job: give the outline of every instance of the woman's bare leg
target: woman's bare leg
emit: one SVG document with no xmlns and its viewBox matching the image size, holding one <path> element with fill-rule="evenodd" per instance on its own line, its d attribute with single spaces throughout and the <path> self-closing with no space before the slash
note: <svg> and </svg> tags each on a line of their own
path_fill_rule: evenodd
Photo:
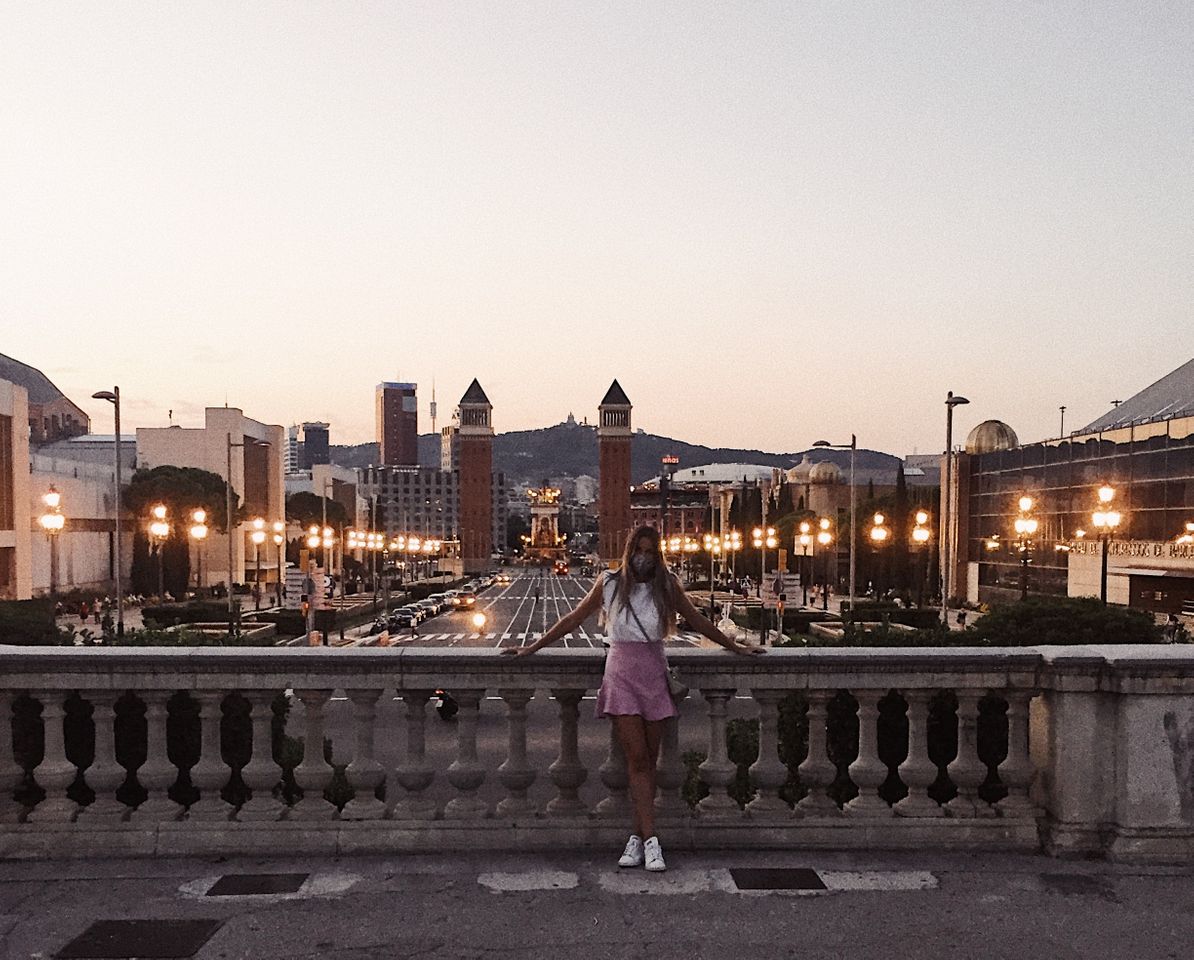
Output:
<svg viewBox="0 0 1194 960">
<path fill-rule="evenodd" d="M 616 734 L 626 757 L 629 787 L 634 810 L 634 828 L 637 835 L 645 839 L 654 835 L 654 803 L 656 788 L 656 766 L 662 734 L 662 721 L 647 721 L 639 716 L 613 716 L 613 721 Z"/>
</svg>

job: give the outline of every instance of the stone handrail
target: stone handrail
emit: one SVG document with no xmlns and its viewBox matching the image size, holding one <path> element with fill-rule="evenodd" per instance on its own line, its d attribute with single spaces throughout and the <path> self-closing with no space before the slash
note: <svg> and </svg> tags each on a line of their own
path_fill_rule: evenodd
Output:
<svg viewBox="0 0 1194 960">
<path fill-rule="evenodd" d="M 590 809 L 579 795 L 588 775 L 578 751 L 581 697 L 601 684 L 601 651 L 554 649 L 518 661 L 470 649 L 20 648 L 0 648 L 0 856 L 199 853 L 226 851 L 335 852 L 612 843 L 624 834 L 629 807 L 624 759 L 614 738 L 597 773 L 606 795 Z M 1044 848 L 1053 853 L 1101 853 L 1124 859 L 1185 859 L 1194 849 L 1194 656 L 1175 646 L 988 649 L 777 649 L 755 659 L 715 651 L 675 650 L 668 657 L 706 708 L 699 779 L 709 793 L 693 809 L 684 800 L 678 721 L 667 722 L 658 771 L 657 812 L 672 839 L 695 846 Z M 559 754 L 546 772 L 556 794 L 540 811 L 528 799 L 528 788 L 543 774 L 527 760 L 527 704 L 538 691 L 549 691 L 559 709 Z M 748 769 L 755 796 L 743 808 L 732 794 L 738 767 L 727 755 L 727 706 L 735 693 L 752 696 L 758 710 L 758 755 Z M 352 702 L 354 747 L 344 775 L 352 797 L 338 807 L 325 796 L 334 774 L 324 755 L 324 707 L 335 690 Z M 273 702 L 285 690 L 303 705 L 304 753 L 292 774 L 302 798 L 287 802 L 272 739 Z M 425 751 L 426 705 L 436 689 L 449 689 L 459 706 L 455 758 L 443 771 L 432 766 Z M 116 796 L 131 772 L 117 760 L 118 700 L 132 696 L 144 705 L 144 729 L 136 748 L 146 759 L 130 768 L 146 797 L 133 807 Z M 183 808 L 175 788 L 183 773 L 167 750 L 167 717 L 177 729 L 180 691 L 197 711 L 198 760 L 186 773 L 194 798 Z M 790 770 L 779 757 L 780 705 L 794 695 L 807 723 L 807 750 L 795 773 L 803 796 L 789 804 Z M 376 758 L 378 700 L 390 690 L 404 702 L 404 757 L 388 770 Z M 477 721 L 486 693 L 504 700 L 507 758 L 493 771 L 477 757 Z M 248 702 L 249 760 L 234 771 L 220 750 L 231 693 Z M 40 762 L 27 771 L 14 755 L 14 704 L 40 704 L 40 719 L 23 712 L 45 743 Z M 76 695 L 91 706 L 82 753 L 95 758 L 85 766 L 67 750 L 67 700 Z M 958 746 L 949 763 L 930 757 L 930 729 L 946 727 Z M 487 779 L 497 780 L 505 795 L 493 805 L 478 790 Z M 96 799 L 83 806 L 72 788 L 80 774 Z M 446 800 L 427 789 L 437 780 L 451 787 Z M 229 803 L 227 789 L 235 775 L 243 788 Z M 902 760 L 890 762 L 893 738 Z"/>
</svg>

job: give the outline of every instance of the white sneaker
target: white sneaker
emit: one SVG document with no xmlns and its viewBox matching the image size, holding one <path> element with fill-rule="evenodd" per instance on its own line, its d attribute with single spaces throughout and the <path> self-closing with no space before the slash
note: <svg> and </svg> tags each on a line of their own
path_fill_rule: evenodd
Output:
<svg viewBox="0 0 1194 960">
<path fill-rule="evenodd" d="M 631 835 L 627 843 L 623 853 L 617 866 L 626 868 L 642 866 L 644 862 L 643 843 L 642 839 L 636 835 Z"/>
<path fill-rule="evenodd" d="M 666 864 L 663 857 L 660 842 L 657 837 L 650 837 L 645 842 L 643 846 L 645 861 L 645 870 L 652 872 L 661 872 L 666 871 Z"/>
</svg>

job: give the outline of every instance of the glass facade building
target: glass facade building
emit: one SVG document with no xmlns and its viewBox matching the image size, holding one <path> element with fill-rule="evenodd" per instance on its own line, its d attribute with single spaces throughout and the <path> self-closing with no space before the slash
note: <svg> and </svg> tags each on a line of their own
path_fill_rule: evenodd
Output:
<svg viewBox="0 0 1194 960">
<path fill-rule="evenodd" d="M 1019 595 L 1021 568 L 1015 522 L 1020 513 L 1017 501 L 1026 494 L 1034 499 L 1031 515 L 1039 522 L 1029 553 L 1029 593 L 1063 595 L 1070 593 L 1070 554 L 1076 542 L 1097 538 L 1091 515 L 1098 507 L 1097 488 L 1106 483 L 1115 489 L 1113 508 L 1123 516 L 1113 538 L 1121 542 L 1173 543 L 1194 517 L 1194 417 L 1186 416 L 993 451 L 959 456 L 959 502 L 966 515 L 959 518 L 965 539 L 962 555 L 968 560 L 972 595 L 977 565 L 977 599 L 984 602 L 1007 600 Z M 1157 562 L 1149 574 L 1189 582 L 1189 572 Z M 1114 552 L 1126 556 L 1132 551 L 1119 545 Z"/>
</svg>

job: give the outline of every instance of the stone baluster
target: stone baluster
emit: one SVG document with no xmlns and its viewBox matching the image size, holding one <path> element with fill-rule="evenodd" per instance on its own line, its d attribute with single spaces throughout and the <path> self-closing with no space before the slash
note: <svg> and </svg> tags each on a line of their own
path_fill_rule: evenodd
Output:
<svg viewBox="0 0 1194 960">
<path fill-rule="evenodd" d="M 675 817 L 688 816 L 690 811 L 688 806 L 681 793 L 687 772 L 680 755 L 679 742 L 679 716 L 673 716 L 664 721 L 661 745 L 661 754 L 657 764 L 656 777 L 657 794 L 655 800 L 655 813 L 662 817 Z M 623 772 L 625 772 L 625 758 L 619 747 Z"/>
<path fill-rule="evenodd" d="M 168 797 L 168 790 L 177 780 L 177 768 L 168 758 L 167 738 L 168 701 L 173 694 L 169 691 L 144 691 L 138 694 L 145 705 L 146 741 L 146 761 L 138 768 L 136 776 L 139 782 L 147 791 L 147 798 L 130 815 L 130 822 L 142 824 L 179 820 L 184 808 Z"/>
<path fill-rule="evenodd" d="M 347 820 L 369 820 L 382 818 L 385 814 L 385 803 L 377 798 L 376 791 L 385 778 L 385 769 L 375 758 L 376 728 L 376 705 L 382 693 L 381 688 L 349 690 L 348 695 L 353 704 L 355 742 L 353 759 L 346 768 L 346 776 L 355 796 L 346 803 L 340 818 Z"/>
<path fill-rule="evenodd" d="M 595 806 L 595 814 L 602 819 L 627 819 L 630 815 L 631 807 L 628 795 L 628 774 L 625 754 L 612 722 L 609 725 L 609 747 L 606 758 L 599 768 L 599 778 L 608 791 L 608 795 Z M 656 798 L 656 807 L 658 810 L 660 797 Z"/>
<path fill-rule="evenodd" d="M 734 691 L 729 689 L 701 690 L 708 704 L 709 720 L 709 748 L 706 760 L 698 766 L 701 779 L 709 788 L 709 794 L 697 804 L 699 815 L 710 817 L 737 817 L 740 813 L 738 805 L 727 791 L 737 772 L 736 766 L 728 759 L 726 737 L 726 722 L 727 704 Z"/>
<path fill-rule="evenodd" d="M 425 745 L 426 705 L 433 692 L 428 690 L 408 690 L 399 693 L 406 706 L 406 754 L 403 761 L 395 770 L 395 778 L 405 792 L 404 797 L 395 800 L 391 815 L 394 819 L 409 820 L 433 820 L 436 816 L 436 805 L 434 801 L 425 797 L 424 792 L 433 781 L 435 772 L 426 760 Z"/>
<path fill-rule="evenodd" d="M 23 771 L 16 762 L 13 747 L 13 735 L 12 722 L 14 697 L 11 691 L 0 690 L 0 823 L 16 823 L 20 818 L 24 810 L 16 801 L 14 795 L 16 789 L 23 779 Z"/>
<path fill-rule="evenodd" d="M 894 805 L 894 810 L 897 815 L 908 817 L 943 817 L 944 813 L 942 806 L 928 796 L 928 789 L 936 779 L 939 770 L 929 757 L 927 726 L 930 702 L 934 692 L 930 690 L 917 689 L 905 691 L 904 697 L 907 703 L 908 735 L 908 749 L 906 759 L 898 766 L 898 772 L 909 793 Z"/>
<path fill-rule="evenodd" d="M 116 799 L 115 792 L 126 779 L 127 771 L 117 761 L 115 751 L 115 704 L 121 693 L 114 691 L 100 691 L 87 694 L 87 699 L 92 703 L 92 717 L 94 728 L 94 760 L 84 773 L 85 782 L 95 793 L 93 803 L 80 809 L 78 818 L 81 822 L 96 823 L 115 823 L 123 821 L 131 809 Z"/>
<path fill-rule="evenodd" d="M 281 767 L 274 761 L 272 739 L 273 701 L 277 692 L 272 690 L 242 691 L 251 704 L 252 743 L 250 761 L 241 769 L 241 778 L 253 795 L 238 810 L 237 819 L 244 821 L 274 821 L 282 818 L 286 811 L 286 805 L 272 794 L 282 775 Z"/>
<path fill-rule="evenodd" d="M 221 821 L 230 819 L 234 808 L 221 797 L 220 792 L 228 782 L 231 772 L 221 754 L 221 723 L 223 715 L 222 706 L 225 694 L 219 691 L 201 691 L 196 695 L 200 705 L 201 739 L 201 750 L 200 759 L 190 771 L 190 777 L 193 784 L 200 792 L 199 799 L 188 808 L 187 815 L 188 820 L 205 821 Z"/>
<path fill-rule="evenodd" d="M 534 689 L 500 689 L 499 694 L 507 705 L 508 746 L 506 758 L 497 770 L 498 778 L 508 793 L 497 805 L 497 815 L 504 817 L 532 817 L 535 813 L 535 806 L 527 799 L 527 791 L 537 778 L 537 773 L 527 760 L 527 705 L 534 696 Z"/>
<path fill-rule="evenodd" d="M 37 695 L 42 705 L 42 716 L 44 731 L 44 753 L 42 761 L 33 771 L 35 780 L 45 791 L 45 799 L 28 814 L 27 821 L 38 823 L 53 823 L 70 822 L 75 819 L 78 809 L 77 803 L 67 797 L 67 789 L 74 781 L 78 771 L 75 764 L 68 760 L 65 753 L 64 732 L 64 721 L 65 715 L 63 691 L 43 691 Z"/>
<path fill-rule="evenodd" d="M 331 690 L 295 690 L 295 694 L 303 704 L 305 718 L 303 759 L 294 772 L 296 782 L 303 791 L 303 797 L 296 803 L 291 812 L 291 819 L 313 821 L 331 820 L 337 815 L 336 807 L 324 797 L 324 792 L 331 783 L 333 771 L 324 754 L 324 707 L 330 698 Z"/>
<path fill-rule="evenodd" d="M 994 815 L 994 810 L 978 797 L 978 789 L 986 779 L 988 769 L 979 759 L 977 749 L 977 727 L 978 707 L 982 694 L 976 691 L 958 691 L 957 696 L 957 755 L 946 769 L 958 791 L 957 795 L 945 805 L 947 816 L 962 818 Z"/>
<path fill-rule="evenodd" d="M 487 803 L 477 795 L 477 791 L 485 779 L 485 770 L 478 761 L 476 745 L 477 725 L 480 701 L 484 693 L 484 689 L 467 689 L 453 692 L 453 696 L 459 705 L 457 725 L 457 756 L 447 771 L 447 779 L 459 793 L 445 804 L 444 817 L 455 819 L 482 819 L 488 815 Z"/>
<path fill-rule="evenodd" d="M 751 817 L 762 818 L 791 815 L 788 806 L 777 794 L 788 778 L 788 769 L 778 758 L 778 704 L 785 694 L 784 691 L 754 689 L 752 693 L 759 707 L 759 750 L 757 759 L 750 767 L 751 779 L 757 790 L 757 796 L 747 804 L 746 808 Z"/>
<path fill-rule="evenodd" d="M 877 728 L 879 715 L 878 704 L 886 692 L 881 690 L 864 689 L 856 692 L 855 697 L 858 702 L 858 754 L 847 770 L 859 791 L 856 797 L 845 805 L 844 812 L 849 817 L 889 817 L 893 815 L 891 808 L 878 794 L 878 790 L 888 776 L 888 769 L 879 757 Z"/>
<path fill-rule="evenodd" d="M 579 704 L 585 691 L 581 689 L 552 689 L 552 695 L 559 703 L 560 727 L 560 748 L 558 757 L 548 768 L 550 778 L 557 789 L 557 795 L 547 803 L 547 812 L 554 816 L 585 816 L 588 807 L 580 800 L 578 790 L 587 778 L 587 771 L 580 761 L 578 745 L 578 730 Z"/>
<path fill-rule="evenodd" d="M 827 756 L 827 704 L 833 692 L 825 690 L 809 690 L 808 695 L 807 717 L 808 735 L 808 754 L 798 768 L 800 779 L 808 792 L 797 804 L 795 810 L 799 815 L 807 817 L 832 817 L 841 815 L 841 811 L 828 795 L 828 788 L 834 781 L 837 769 Z"/>
<path fill-rule="evenodd" d="M 1037 809 L 1029 798 L 1028 793 L 1034 771 L 1029 754 L 1029 705 L 1032 698 L 1032 691 L 1013 690 L 1007 692 L 1008 752 L 998 771 L 1001 781 L 1008 791 L 1007 795 L 995 804 L 997 814 L 1004 817 L 1031 817 L 1036 815 Z"/>
</svg>

